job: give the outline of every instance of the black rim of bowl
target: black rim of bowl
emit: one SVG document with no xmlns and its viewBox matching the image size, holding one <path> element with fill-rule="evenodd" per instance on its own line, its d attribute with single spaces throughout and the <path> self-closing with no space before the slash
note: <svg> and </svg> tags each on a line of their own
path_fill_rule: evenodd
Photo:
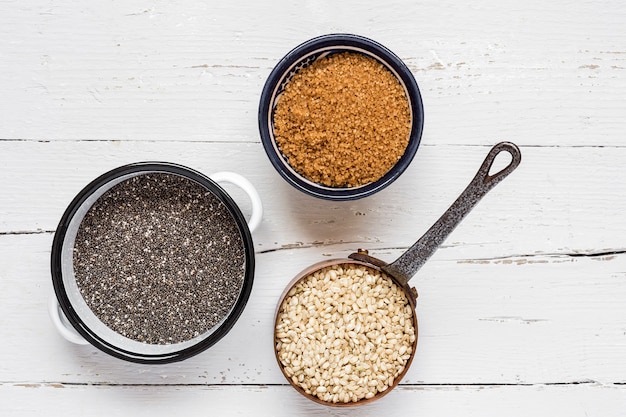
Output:
<svg viewBox="0 0 626 417">
<path fill-rule="evenodd" d="M 416 81 L 411 72 L 400 58 L 384 46 L 370 39 L 358 35 L 348 34 L 328 34 L 311 39 L 299 45 L 282 58 L 271 72 L 263 88 L 260 100 L 258 118 L 261 140 L 265 150 L 273 166 L 286 181 L 304 193 L 320 198 L 335 201 L 360 199 L 381 190 L 391 184 L 408 168 L 419 146 L 423 129 L 424 117 L 422 98 Z M 310 181 L 290 167 L 274 140 L 272 129 L 273 114 L 276 97 L 304 61 L 304 66 L 313 61 L 321 54 L 329 52 L 344 52 L 346 51 L 359 52 L 376 59 L 401 80 L 407 94 L 411 106 L 412 120 L 409 142 L 405 152 L 398 162 L 379 180 L 359 187 L 349 188 L 336 188 L 324 186 Z"/>
<path fill-rule="evenodd" d="M 228 333 L 242 313 L 251 293 L 254 275 L 255 263 L 253 241 L 246 221 L 239 208 L 229 195 L 216 183 L 202 173 L 180 165 L 164 162 L 138 162 L 114 169 L 102 175 L 91 182 L 72 200 L 61 219 L 54 236 L 51 253 L 51 271 L 54 290 L 60 306 L 67 319 L 78 333 L 95 347 L 115 357 L 132 362 L 150 364 L 169 363 L 183 360 L 208 349 Z M 211 331 L 209 336 L 190 346 L 177 351 L 160 354 L 151 354 L 139 353 L 124 349 L 105 340 L 87 326 L 76 311 L 67 294 L 62 275 L 62 250 L 68 227 L 72 219 L 85 200 L 101 187 L 115 179 L 130 174 L 140 174 L 142 173 L 162 173 L 179 175 L 194 181 L 216 195 L 225 205 L 233 217 L 241 234 L 245 255 L 245 271 L 243 284 L 236 302 L 225 320 L 220 323 L 218 328 Z"/>
</svg>

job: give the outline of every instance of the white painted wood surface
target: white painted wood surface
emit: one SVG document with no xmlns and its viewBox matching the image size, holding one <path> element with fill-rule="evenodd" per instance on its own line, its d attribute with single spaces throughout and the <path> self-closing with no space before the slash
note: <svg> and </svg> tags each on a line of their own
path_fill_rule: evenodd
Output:
<svg viewBox="0 0 626 417">
<path fill-rule="evenodd" d="M 92 2 L 35 0 L 30 2 L 0 1 L 0 339 L 0 412 L 1 416 L 54 415 L 343 415 L 502 416 L 622 416 L 626 414 L 626 213 L 626 4 L 620 1 L 414 1 L 196 2 Z M 128 364 L 91 348 L 69 345 L 53 330 L 45 308 L 51 288 L 49 267 L 50 245 L 59 218 L 74 195 L 92 179 L 115 166 L 144 159 L 177 162 L 207 173 L 230 169 L 247 176 L 260 191 L 267 212 L 254 237 L 257 267 L 252 297 L 232 332 L 210 350 L 181 363 L 159 366 Z M 430 226 L 466 186 L 491 146 L 502 139 L 518 143 L 524 153 L 521 167 L 486 197 L 416 276 L 420 337 L 416 358 L 402 385 L 380 401 L 361 408 L 336 410 L 310 403 L 287 385 L 274 362 L 271 339 L 274 308 L 282 289 L 300 269 L 327 257 L 343 257 L 360 246 L 391 262 Z M 272 168 L 259 141 L 256 114 L 261 87 L 273 66 L 288 50 L 311 37 L 332 32 L 354 32 L 384 43 L 407 63 L 420 85 L 426 112 L 423 142 L 412 165 L 394 185 L 367 199 L 339 204 L 314 199 L 289 188 Z M 242 193 L 229 189 L 246 214 L 250 210 Z"/>
</svg>

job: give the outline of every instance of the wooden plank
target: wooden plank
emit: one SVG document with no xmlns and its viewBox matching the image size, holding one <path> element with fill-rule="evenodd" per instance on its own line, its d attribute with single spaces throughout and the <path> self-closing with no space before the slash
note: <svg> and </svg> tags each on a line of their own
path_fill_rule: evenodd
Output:
<svg viewBox="0 0 626 417">
<path fill-rule="evenodd" d="M 222 170 L 233 170 L 247 177 L 258 188 L 265 207 L 264 221 L 255 236 L 256 251 L 263 251 L 302 246 L 316 246 L 324 253 L 324 247 L 350 241 L 355 249 L 361 246 L 374 249 L 408 247 L 440 216 L 468 184 L 488 152 L 488 146 L 423 146 L 407 171 L 393 185 L 373 196 L 353 202 L 334 203 L 315 199 L 298 192 L 281 179 L 271 166 L 260 144 L 149 142 L 56 142 L 0 141 L 0 196 L 0 233 L 54 231 L 66 206 L 84 186 L 101 174 L 123 164 L 145 160 L 162 160 L 180 163 L 208 174 Z M 445 243 L 434 259 L 459 259 L 519 255 L 608 252 L 625 250 L 624 241 L 619 231 L 625 228 L 626 201 L 621 190 L 626 189 L 626 148 L 527 147 L 522 149 L 522 162 L 519 168 L 485 197 Z M 250 210 L 246 197 L 235 188 L 227 187 L 246 214 Z"/>
<path fill-rule="evenodd" d="M 355 416 L 366 417 L 397 413 L 407 408 L 422 416 L 449 416 L 454 415 L 494 417 L 505 415 L 513 417 L 565 415 L 569 417 L 581 417 L 592 416 L 613 417 L 622 416 L 626 405 L 626 390 L 624 386 L 593 384 L 554 386 L 425 386 L 399 387 L 384 398 L 374 403 L 354 408 L 337 409 L 316 404 L 302 397 L 288 386 L 117 386 L 91 386 L 38 383 L 0 384 L 0 408 L 5 414 L 17 417 L 36 416 L 62 409 L 65 416 L 93 416 L 122 414 L 140 417 L 169 414 L 186 415 L 197 414 L 199 409 L 212 415 L 248 415 L 253 407 L 255 416 Z"/>
<path fill-rule="evenodd" d="M 285 3 L 270 8 L 263 2 L 229 2 L 228 7 L 202 4 L 155 4 L 143 1 L 113 6 L 75 4 L 67 0 L 50 5 L 46 0 L 3 6 L 0 45 L 0 89 L 4 94 L 0 109 L 3 119 L 0 129 L 1 139 L 69 140 L 77 139 L 258 141 L 257 110 L 261 89 L 274 64 L 295 45 L 323 33 L 350 32 L 368 36 L 388 46 L 406 62 L 420 84 L 426 108 L 425 143 L 486 144 L 505 138 L 526 145 L 623 145 L 617 131 L 624 130 L 626 50 L 622 28 L 626 7 L 622 1 L 580 3 L 573 7 L 567 2 L 526 1 L 523 8 L 495 1 L 492 5 L 445 1 L 428 3 L 392 2 L 382 8 L 351 1 L 338 5 L 312 3 L 303 6 Z"/>
<path fill-rule="evenodd" d="M 0 339 L 0 416 L 121 414 L 125 415 L 198 414 L 200 410 L 214 415 L 393 415 L 622 416 L 626 407 L 626 285 L 626 247 L 623 240 L 626 179 L 626 157 L 622 134 L 626 129 L 626 42 L 624 2 L 511 1 L 463 2 L 358 1 L 185 3 L 137 1 L 109 4 L 37 0 L 0 2 Z M 51 291 L 49 260 L 53 230 L 70 200 L 89 181 L 113 167 L 140 160 L 164 160 L 182 163 L 206 173 L 234 169 L 249 178 L 261 192 L 267 214 L 254 236 L 257 270 L 252 296 L 237 326 L 215 347 L 185 362 L 161 366 L 141 366 L 114 359 L 89 346 L 73 346 L 53 330 L 45 307 Z M 490 146 L 503 139 L 521 144 L 524 159 L 519 169 L 483 200 L 414 279 L 419 292 L 420 339 L 416 358 L 402 385 L 382 401 L 354 410 L 327 409 L 309 402 L 285 385 L 272 356 L 272 324 L 275 305 L 284 286 L 300 269 L 324 258 L 343 257 L 360 246 L 391 262 L 441 215 L 472 177 Z M 359 33 L 381 42 L 399 55 L 416 77 L 423 95 L 426 116 L 421 148 L 411 167 L 394 185 L 369 199 L 339 204 L 312 199 L 292 189 L 275 173 L 264 154 L 258 135 L 257 108 L 262 87 L 275 63 L 292 47 L 317 35 L 335 32 Z M 250 207 L 240 191 L 227 187 L 247 215 Z"/>
<path fill-rule="evenodd" d="M 516 258 L 476 260 L 440 260 L 428 263 L 414 280 L 420 294 L 417 311 L 420 325 L 419 351 L 403 383 L 450 384 L 518 384 L 596 382 L 603 383 L 625 383 L 626 367 L 623 357 L 626 346 L 626 318 L 623 301 L 626 297 L 626 254 L 602 257 L 537 256 L 532 258 Z M 257 254 L 257 267 L 253 292 L 243 315 L 229 334 L 206 352 L 180 363 L 158 366 L 130 364 L 101 353 L 90 346 L 75 346 L 62 339 L 51 326 L 46 306 L 52 290 L 49 269 L 50 234 L 0 236 L 0 293 L 4 294 L 0 308 L 0 336 L 11 343 L 0 344 L 0 356 L 11 359 L 0 363 L 2 382 L 39 381 L 94 384 L 276 384 L 285 383 L 273 357 L 272 326 L 276 304 L 282 291 L 293 276 L 306 266 L 328 257 L 345 257 L 353 249 L 346 244 L 322 248 L 298 248 Z M 373 251 L 374 256 L 389 258 L 399 255 L 399 250 Z"/>
</svg>

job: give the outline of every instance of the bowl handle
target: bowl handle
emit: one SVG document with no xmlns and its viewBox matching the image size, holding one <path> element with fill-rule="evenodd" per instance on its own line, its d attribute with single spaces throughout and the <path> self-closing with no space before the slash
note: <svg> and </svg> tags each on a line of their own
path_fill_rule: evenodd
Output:
<svg viewBox="0 0 626 417">
<path fill-rule="evenodd" d="M 251 233 L 260 225 L 263 212 L 263 206 L 259 195 L 255 187 L 244 177 L 233 172 L 224 171 L 215 173 L 209 176 L 212 180 L 219 183 L 224 182 L 230 183 L 242 189 L 248 196 L 252 204 L 252 212 L 248 224 Z"/>
<path fill-rule="evenodd" d="M 481 199 L 485 195 L 496 185 L 512 172 L 521 163 L 521 153 L 518 147 L 510 142 L 500 142 L 491 149 L 474 178 L 462 193 L 448 209 L 431 227 L 425 234 L 394 262 L 381 268 L 385 272 L 389 273 L 402 283 L 408 282 L 411 278 L 434 253 L 448 236 Z M 510 154 L 511 160 L 506 167 L 493 174 L 489 173 L 496 157 L 504 151 Z"/>
<path fill-rule="evenodd" d="M 58 301 L 54 292 L 53 292 L 49 298 L 48 309 L 51 320 L 57 330 L 67 341 L 80 345 L 85 345 L 89 344 L 70 324 L 61 310 Z"/>
</svg>

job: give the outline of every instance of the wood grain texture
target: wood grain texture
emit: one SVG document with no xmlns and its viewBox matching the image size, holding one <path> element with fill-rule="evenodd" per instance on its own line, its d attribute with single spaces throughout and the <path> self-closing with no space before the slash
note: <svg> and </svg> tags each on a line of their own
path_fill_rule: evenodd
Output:
<svg viewBox="0 0 626 417">
<path fill-rule="evenodd" d="M 390 187 L 367 199 L 337 203 L 315 200 L 291 188 L 272 168 L 259 143 L 204 143 L 103 141 L 53 142 L 1 141 L 0 146 L 0 192 L 4 199 L 0 211 L 0 233 L 54 231 L 63 212 L 75 195 L 92 180 L 106 171 L 128 163 L 149 160 L 177 162 L 208 174 L 224 170 L 236 171 L 248 178 L 259 190 L 265 206 L 264 222 L 255 237 L 257 251 L 265 251 L 304 246 L 324 246 L 347 242 L 372 248 L 408 247 L 443 213 L 471 180 L 488 152 L 489 146 L 423 145 L 408 170 Z M 532 256 L 536 254 L 593 254 L 597 252 L 624 251 L 626 247 L 623 237 L 614 231 L 626 228 L 622 214 L 626 209 L 626 203 L 620 190 L 626 189 L 626 149 L 610 147 L 522 147 L 522 163 L 519 168 L 485 197 L 445 243 L 445 247 L 435 255 L 435 260 L 447 254 L 461 258 L 512 256 Z M 245 196 L 232 187 L 227 187 L 247 214 L 248 204 Z"/>
<path fill-rule="evenodd" d="M 170 415 L 318 415 L 529 416 L 622 416 L 626 407 L 626 242 L 624 238 L 626 202 L 626 99 L 626 4 L 620 1 L 399 1 L 256 1 L 202 2 L 134 1 L 92 2 L 35 0 L 27 2 L 0 0 L 0 340 L 0 415 Z M 119 165 L 146 160 L 178 162 L 207 174 L 228 169 L 246 176 L 259 190 L 266 210 L 262 224 L 253 236 L 257 265 L 253 291 L 243 315 L 229 334 L 210 350 L 183 362 L 160 366 L 143 366 L 114 359 L 92 347 L 70 345 L 55 332 L 45 309 L 52 290 L 49 264 L 51 239 L 60 217 L 72 198 L 92 179 Z M 287 386 L 275 363 L 272 347 L 272 323 L 277 300 L 290 279 L 309 264 L 366 248 L 382 260 L 393 261 L 439 217 L 470 181 L 491 146 L 504 139 L 522 147 L 522 165 L 480 202 L 412 281 L 418 290 L 419 345 L 415 359 L 403 383 L 383 400 L 356 410 L 332 410 L 307 401 Z M 419 83 L 425 106 L 425 123 L 421 146 L 410 168 L 392 186 L 362 201 L 338 203 L 316 200 L 294 190 L 272 169 L 258 137 L 257 115 L 260 92 L 272 68 L 290 49 L 313 36 L 339 32 L 357 33 L 381 42 L 403 59 Z M 251 207 L 242 191 L 225 186 L 247 216 Z"/>
<path fill-rule="evenodd" d="M 70 140 L 74 139 L 258 141 L 256 118 L 259 94 L 270 70 L 284 54 L 301 42 L 323 33 L 350 32 L 374 38 L 396 52 L 414 73 L 424 96 L 426 114 L 425 143 L 483 144 L 506 138 L 522 145 L 623 145 L 613 132 L 623 124 L 626 62 L 626 34 L 622 31 L 626 7 L 621 1 L 549 2 L 530 0 L 520 6 L 514 1 L 467 2 L 461 5 L 448 1 L 409 2 L 393 1 L 384 3 L 314 1 L 299 3 L 231 1 L 222 5 L 194 2 L 177 3 L 140 1 L 85 4 L 73 1 L 51 2 L 40 0 L 23 5 L 18 2 L 3 2 L 3 23 L 0 27 L 0 56 L 0 90 L 6 94 L 0 108 L 3 118 L 0 139 Z"/>
<path fill-rule="evenodd" d="M 417 311 L 420 328 L 418 353 L 403 383 L 438 384 L 524 384 L 597 382 L 602 383 L 626 383 L 626 362 L 622 359 L 626 346 L 626 323 L 623 301 L 626 297 L 626 255 L 600 257 L 538 256 L 531 259 L 515 257 L 485 260 L 436 260 L 427 264 L 413 281 L 420 294 Z M 0 366 L 3 382 L 38 381 L 93 384 L 117 383 L 122 384 L 276 384 L 285 383 L 273 357 L 272 328 L 276 304 L 285 285 L 303 268 L 327 257 L 344 258 L 354 249 L 349 243 L 323 248 L 324 256 L 317 247 L 257 253 L 257 267 L 252 295 L 242 316 L 234 328 L 223 340 L 206 352 L 180 363 L 158 366 L 129 364 L 108 356 L 89 346 L 72 346 L 55 333 L 47 316 L 46 305 L 52 289 L 49 271 L 49 252 L 52 236 L 48 234 L 0 236 L 0 279 L 3 302 L 0 306 L 2 339 L 14 341 L 0 346 L 0 355 L 15 360 L 5 361 Z M 402 252 L 395 249 L 373 251 L 374 256 L 393 259 Z"/>
<path fill-rule="evenodd" d="M 553 386 L 526 386 L 504 387 L 482 386 L 433 386 L 399 387 L 387 397 L 389 402 L 380 401 L 354 409 L 334 409 L 308 401 L 304 402 L 294 390 L 285 386 L 99 386 L 19 383 L 0 385 L 0 401 L 10 403 L 7 409 L 12 415 L 37 416 L 54 410 L 65 415 L 78 413 L 86 417 L 105 414 L 143 416 L 180 414 L 249 415 L 252 403 L 255 416 L 355 416 L 366 417 L 386 414 L 403 403 L 411 412 L 432 416 L 445 416 L 456 415 L 489 417 L 502 415 L 502 410 L 507 410 L 507 416 L 520 417 L 531 415 L 566 415 L 572 417 L 601 416 L 606 417 L 619 417 L 626 406 L 626 388 L 618 385 L 584 384 L 573 387 Z M 249 403 L 242 402 L 241 398 L 247 398 Z"/>
</svg>

